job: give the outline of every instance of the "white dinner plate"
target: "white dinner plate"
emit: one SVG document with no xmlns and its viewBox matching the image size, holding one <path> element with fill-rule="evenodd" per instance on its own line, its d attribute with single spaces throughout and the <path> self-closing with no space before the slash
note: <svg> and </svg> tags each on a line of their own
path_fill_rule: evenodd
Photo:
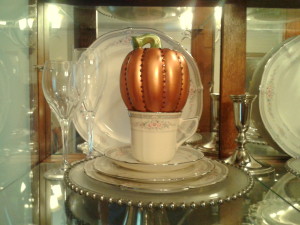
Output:
<svg viewBox="0 0 300 225">
<path fill-rule="evenodd" d="M 117 165 L 111 160 L 104 156 L 99 156 L 94 161 L 94 166 L 95 170 L 105 175 L 113 177 L 127 180 L 131 180 L 139 182 L 152 183 L 160 183 L 173 182 L 197 178 L 203 176 L 207 174 L 213 170 L 215 165 L 207 158 L 203 158 L 196 163 L 192 165 L 182 169 L 174 171 L 167 171 L 158 173 L 156 172 L 146 172 L 135 170 L 128 169 Z"/>
<path fill-rule="evenodd" d="M 130 146 L 125 146 L 123 147 L 115 148 L 107 150 L 104 154 L 107 158 L 111 159 L 114 163 L 122 167 L 134 170 L 142 171 L 147 172 L 168 172 L 185 168 L 192 165 L 205 156 L 201 151 L 185 146 L 180 146 L 176 152 L 172 160 L 166 163 L 160 164 L 150 164 L 142 163 L 133 158 L 130 152 Z"/>
<path fill-rule="evenodd" d="M 253 105 L 251 115 L 251 122 L 257 130 L 253 129 L 249 129 L 247 133 L 252 143 L 257 143 L 265 145 L 266 144 L 277 150 L 281 150 L 282 151 L 278 144 L 274 141 L 264 125 L 263 121 L 262 120 L 259 108 L 259 90 L 263 74 L 267 63 L 270 59 L 282 46 L 295 38 L 296 37 L 292 37 L 280 43 L 272 48 L 259 62 L 256 68 L 253 73 L 252 79 L 249 83 L 249 90 L 248 90 L 250 94 L 257 95 L 257 99 L 253 102 Z"/>
<path fill-rule="evenodd" d="M 130 144 L 131 136 L 129 119 L 127 109 L 122 100 L 119 88 L 119 80 L 121 65 L 126 55 L 133 50 L 130 37 L 147 33 L 157 34 L 161 40 L 163 48 L 169 48 L 181 52 L 186 59 L 189 68 L 190 80 L 190 88 L 187 102 L 182 112 L 182 119 L 198 118 L 196 120 L 192 120 L 182 123 L 178 130 L 177 140 L 187 139 L 195 133 L 202 111 L 202 95 L 203 87 L 201 81 L 200 74 L 196 63 L 192 56 L 177 42 L 168 36 L 161 32 L 156 30 L 145 28 L 128 28 L 107 33 L 99 37 L 90 47 L 97 55 L 105 51 L 106 56 L 105 65 L 108 70 L 103 76 L 107 76 L 104 90 L 99 104 L 99 108 L 95 118 L 94 135 L 94 147 L 98 152 L 103 153 L 107 148 L 114 147 L 118 147 Z M 79 134 L 87 141 L 87 124 L 83 110 L 78 110 L 75 115 L 74 122 L 75 127 Z M 78 60 L 79 64 L 81 59 Z M 94 96 L 88 96 L 91 98 Z M 101 72 L 101 64 L 100 69 Z"/>
<path fill-rule="evenodd" d="M 259 96 L 259 107 L 262 120 L 266 128 L 273 139 L 286 153 L 293 157 L 300 157 L 300 121 L 299 117 L 300 107 L 300 62 L 300 36 L 298 36 L 281 47 L 269 60 L 265 67 L 261 82 Z"/>
<path fill-rule="evenodd" d="M 186 191 L 192 189 L 210 186 L 223 181 L 227 177 L 228 173 L 228 168 L 226 165 L 216 161 L 212 161 L 215 166 L 213 170 L 208 174 L 199 178 L 200 179 L 185 180 L 176 182 L 158 183 L 146 183 L 133 181 L 114 178 L 97 172 L 94 168 L 94 161 L 90 160 L 85 162 L 84 169 L 85 174 L 89 177 L 96 180 L 104 183 L 118 186 L 126 190 L 132 190 L 140 192 L 151 193 L 172 193 L 182 191 Z"/>
</svg>

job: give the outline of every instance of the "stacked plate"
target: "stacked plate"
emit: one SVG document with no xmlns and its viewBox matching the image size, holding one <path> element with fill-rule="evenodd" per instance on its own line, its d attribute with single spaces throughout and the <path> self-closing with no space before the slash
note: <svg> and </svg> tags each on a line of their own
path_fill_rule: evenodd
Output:
<svg viewBox="0 0 300 225">
<path fill-rule="evenodd" d="M 228 167 L 221 163 L 204 157 L 203 153 L 189 147 L 181 146 L 178 150 L 174 158 L 170 162 L 163 164 L 144 164 L 137 161 L 130 155 L 130 146 L 123 146 L 125 147 L 114 148 L 106 151 L 104 155 L 88 161 L 85 163 L 84 168 L 86 175 L 93 179 L 109 184 L 116 185 L 126 189 L 131 189 L 137 191 L 152 193 L 170 193 L 208 186 L 221 182 L 227 177 L 228 171 Z"/>
</svg>

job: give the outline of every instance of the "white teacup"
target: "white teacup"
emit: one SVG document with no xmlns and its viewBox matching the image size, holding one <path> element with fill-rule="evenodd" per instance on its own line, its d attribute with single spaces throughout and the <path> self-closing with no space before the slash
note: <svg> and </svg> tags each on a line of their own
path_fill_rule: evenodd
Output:
<svg viewBox="0 0 300 225">
<path fill-rule="evenodd" d="M 181 119 L 181 112 L 147 112 L 129 111 L 129 114 L 131 126 L 131 154 L 135 159 L 144 163 L 157 164 L 164 163 L 170 161 L 174 156 L 178 147 L 193 134 L 196 130 L 189 130 L 187 135 L 181 133 L 180 138 L 178 138 L 179 128 L 182 123 L 188 120 L 195 120 L 195 122 L 199 122 L 197 118 L 187 119 L 185 120 Z"/>
</svg>

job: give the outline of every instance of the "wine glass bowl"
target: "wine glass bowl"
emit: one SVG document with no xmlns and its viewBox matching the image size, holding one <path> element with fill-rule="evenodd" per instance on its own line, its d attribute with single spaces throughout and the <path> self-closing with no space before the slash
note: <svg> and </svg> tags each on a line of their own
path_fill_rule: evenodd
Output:
<svg viewBox="0 0 300 225">
<path fill-rule="evenodd" d="M 70 125 L 73 113 L 78 104 L 81 100 L 81 97 L 84 91 L 84 86 L 81 85 L 83 81 L 81 76 L 74 71 L 75 69 L 73 61 L 52 61 L 50 60 L 45 63 L 43 70 L 42 87 L 45 98 L 58 120 L 62 130 L 62 141 L 63 147 L 62 152 L 63 160 L 61 168 L 49 170 L 44 174 L 47 179 L 63 179 L 64 170 L 68 167 L 68 162 L 67 158 L 68 152 L 68 138 Z"/>
</svg>

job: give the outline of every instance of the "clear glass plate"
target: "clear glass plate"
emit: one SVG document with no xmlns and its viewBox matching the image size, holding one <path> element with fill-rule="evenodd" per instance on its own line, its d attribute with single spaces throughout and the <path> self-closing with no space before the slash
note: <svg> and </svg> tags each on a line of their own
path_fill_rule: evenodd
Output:
<svg viewBox="0 0 300 225">
<path fill-rule="evenodd" d="M 140 162 L 133 158 L 130 152 L 130 146 L 125 146 L 123 147 L 115 148 L 105 151 L 104 155 L 111 160 L 116 164 L 122 167 L 134 170 L 146 172 L 168 172 L 185 168 L 192 165 L 205 156 L 201 151 L 193 149 L 193 148 L 185 146 L 180 146 L 176 152 L 174 158 L 170 161 L 166 163 L 160 164 L 147 164 Z"/>
<path fill-rule="evenodd" d="M 249 210 L 250 211 L 249 216 L 253 223 L 259 225 L 267 224 L 286 225 L 295 225 L 299 224 L 300 218 L 300 214 L 298 210 L 295 208 L 299 208 L 299 204 L 294 202 L 293 206 L 290 205 L 281 199 L 268 199 L 270 200 L 265 200 L 251 206 Z"/>
<path fill-rule="evenodd" d="M 211 172 L 214 168 L 215 164 L 211 162 L 212 161 L 206 158 L 203 158 L 199 160 L 194 164 L 188 167 L 181 169 L 182 170 L 159 172 L 161 173 L 153 172 L 146 172 L 128 169 L 117 165 L 110 160 L 104 156 L 101 157 L 98 157 L 91 162 L 87 163 L 85 169 L 89 170 L 91 169 L 89 163 L 92 164 L 93 162 L 94 169 L 98 172 L 105 175 L 117 178 L 136 181 L 138 182 L 153 183 L 161 183 L 181 181 L 182 180 L 195 179 L 205 175 Z"/>
<path fill-rule="evenodd" d="M 177 42 L 168 36 L 161 32 L 153 29 L 145 28 L 127 28 L 120 30 L 110 32 L 99 37 L 90 47 L 96 54 L 100 54 L 105 51 L 107 59 L 104 64 L 108 69 L 107 73 L 102 75 L 106 77 L 106 82 L 95 119 L 94 132 L 94 149 L 102 154 L 107 148 L 124 146 L 130 144 L 131 136 L 129 119 L 127 109 L 121 97 L 119 84 L 121 65 L 126 55 L 133 50 L 131 43 L 131 37 L 147 33 L 157 34 L 161 40 L 163 48 L 169 48 L 181 52 L 184 56 L 188 64 L 190 77 L 190 88 L 187 102 L 182 112 L 182 119 L 198 118 L 198 119 L 185 122 L 178 129 L 177 140 L 184 140 L 189 138 L 196 131 L 202 111 L 203 98 L 202 94 L 203 88 L 197 64 L 191 55 Z M 84 114 L 84 110 L 78 110 L 74 117 L 74 125 L 79 134 L 87 141 L 87 130 L 86 119 Z M 93 96 L 88 97 L 93 99 Z M 101 64 L 100 71 L 101 73 Z"/>
</svg>

